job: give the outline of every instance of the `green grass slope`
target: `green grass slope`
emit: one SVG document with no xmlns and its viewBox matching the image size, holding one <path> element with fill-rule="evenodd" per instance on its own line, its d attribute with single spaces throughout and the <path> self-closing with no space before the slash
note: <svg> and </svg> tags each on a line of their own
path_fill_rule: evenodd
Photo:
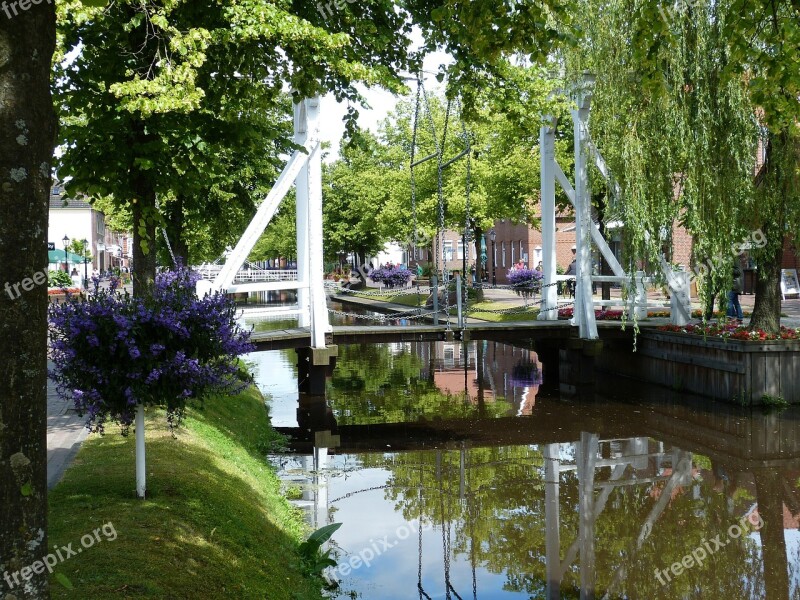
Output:
<svg viewBox="0 0 800 600">
<path fill-rule="evenodd" d="M 283 600 L 321 599 L 320 588 L 301 574 L 296 547 L 307 532 L 298 511 L 292 508 L 281 494 L 279 481 L 262 457 L 265 449 L 277 441 L 260 394 L 254 388 L 234 397 L 209 398 L 202 409 L 192 409 L 174 437 L 167 427 L 163 411 L 151 411 L 146 421 L 148 497 L 144 502 L 135 498 L 135 463 L 134 434 L 123 438 L 112 425 L 105 436 L 91 435 L 62 481 L 50 494 L 50 544 L 83 550 L 58 565 L 52 580 L 52 598 L 119 598 L 202 599 L 229 598 Z M 90 548 L 81 546 L 81 537 L 110 522 L 117 537 L 101 531 Z"/>
</svg>

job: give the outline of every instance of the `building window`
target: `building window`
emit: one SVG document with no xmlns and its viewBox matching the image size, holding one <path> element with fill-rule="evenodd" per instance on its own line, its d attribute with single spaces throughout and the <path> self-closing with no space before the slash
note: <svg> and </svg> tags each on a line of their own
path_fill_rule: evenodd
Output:
<svg viewBox="0 0 800 600">
<path fill-rule="evenodd" d="M 462 260 L 465 256 L 465 248 L 464 243 L 463 241 L 459 241 L 457 245 L 457 259 Z"/>
<path fill-rule="evenodd" d="M 443 257 L 444 261 L 449 261 L 453 260 L 453 242 L 450 240 L 445 240 L 443 247 Z"/>
<path fill-rule="evenodd" d="M 513 242 L 510 242 L 511 258 L 511 262 L 512 266 L 515 265 L 515 246 Z"/>
<path fill-rule="evenodd" d="M 524 251 L 523 241 L 519 241 L 519 257 L 521 261 L 527 262 L 527 255 Z M 528 266 L 530 265 L 525 265 Z"/>
<path fill-rule="evenodd" d="M 504 241 L 501 244 L 501 256 L 502 264 L 501 262 L 502 267 L 506 267 L 506 245 Z"/>
</svg>

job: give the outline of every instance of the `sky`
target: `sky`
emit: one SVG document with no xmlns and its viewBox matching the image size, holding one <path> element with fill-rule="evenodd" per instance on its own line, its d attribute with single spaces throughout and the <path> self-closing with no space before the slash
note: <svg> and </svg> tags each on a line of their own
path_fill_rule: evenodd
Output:
<svg viewBox="0 0 800 600">
<path fill-rule="evenodd" d="M 342 120 L 346 113 L 347 107 L 346 103 L 338 103 L 331 93 L 322 98 L 321 107 L 321 139 L 330 143 L 330 150 L 326 159 L 329 163 L 338 157 L 338 147 L 345 129 Z M 358 121 L 360 127 L 368 129 L 377 134 L 379 123 L 393 110 L 399 99 L 390 92 L 377 88 L 369 89 L 359 85 L 359 89 L 366 99 L 371 109 L 366 110 L 359 109 L 360 115 Z M 435 73 L 439 71 L 439 65 L 452 63 L 452 58 L 444 52 L 438 52 L 427 55 L 423 64 L 423 70 L 427 73 Z M 432 92 L 442 89 L 442 85 L 438 83 L 433 75 L 426 75 L 425 84 L 427 91 Z M 415 84 L 412 80 L 408 85 L 415 94 Z"/>
</svg>

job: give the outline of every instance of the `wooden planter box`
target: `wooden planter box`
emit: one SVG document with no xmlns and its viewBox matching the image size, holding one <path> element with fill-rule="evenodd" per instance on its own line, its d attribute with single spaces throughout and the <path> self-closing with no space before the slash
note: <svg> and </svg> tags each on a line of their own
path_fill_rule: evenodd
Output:
<svg viewBox="0 0 800 600">
<path fill-rule="evenodd" d="M 636 353 L 620 345 L 598 356 L 598 367 L 633 378 L 737 404 L 752 405 L 764 404 L 763 396 L 781 397 L 789 403 L 800 403 L 800 340 L 744 341 L 669 332 L 648 332 L 639 334 Z"/>
</svg>

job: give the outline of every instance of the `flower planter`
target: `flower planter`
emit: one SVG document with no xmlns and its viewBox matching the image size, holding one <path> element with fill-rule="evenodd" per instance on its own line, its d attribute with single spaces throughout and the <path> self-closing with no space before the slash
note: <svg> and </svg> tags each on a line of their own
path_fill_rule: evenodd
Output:
<svg viewBox="0 0 800 600">
<path fill-rule="evenodd" d="M 601 354 L 598 358 L 598 368 L 636 379 L 694 393 L 724 401 L 747 405 L 765 404 L 764 397 L 781 398 L 790 403 L 800 403 L 800 340 L 761 340 L 749 341 L 664 331 L 646 331 L 639 335 L 636 352 L 632 354 L 627 342 Z"/>
</svg>

